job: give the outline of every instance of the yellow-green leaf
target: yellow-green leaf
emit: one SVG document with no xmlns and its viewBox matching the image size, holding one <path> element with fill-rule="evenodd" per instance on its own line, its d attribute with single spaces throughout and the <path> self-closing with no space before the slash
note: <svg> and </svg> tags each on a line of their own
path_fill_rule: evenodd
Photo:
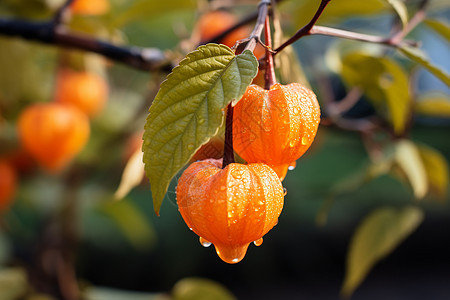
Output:
<svg viewBox="0 0 450 300">
<path fill-rule="evenodd" d="M 428 190 L 428 182 L 425 168 L 423 162 L 421 158 L 418 150 L 415 144 L 409 140 L 404 139 L 396 143 L 395 150 L 395 160 L 398 165 L 404 172 L 407 178 L 410 183 L 414 193 L 415 198 L 419 199 L 423 198 L 426 194 Z"/>
<path fill-rule="evenodd" d="M 170 182 L 173 177 L 189 160 L 198 148 L 207 142 L 209 138 L 215 135 L 224 120 L 224 109 L 232 100 L 235 104 L 242 96 L 250 83 L 257 73 L 258 63 L 251 51 L 246 50 L 238 56 L 227 46 L 215 44 L 207 44 L 188 54 L 172 72 L 162 84 L 150 108 L 145 127 L 143 148 L 144 154 L 145 171 L 150 181 L 155 212 L 159 215 L 159 210 Z"/>
<path fill-rule="evenodd" d="M 428 181 L 430 187 L 430 191 L 436 195 L 440 200 L 445 201 L 447 197 L 449 181 L 449 167 L 447 162 L 444 156 L 438 151 L 430 147 L 423 145 L 418 146 L 419 153 L 424 165 Z"/>
<path fill-rule="evenodd" d="M 407 237 L 417 228 L 422 221 L 424 216 L 423 212 L 418 208 L 410 206 L 399 209 L 388 207 L 378 209 L 369 214 L 358 227 L 352 238 L 347 256 L 347 262 L 345 278 L 341 293 L 349 297 L 354 291 L 363 281 L 374 265 L 389 254 Z"/>
<path fill-rule="evenodd" d="M 450 99 L 442 94 L 430 94 L 419 98 L 419 100 L 415 103 L 414 107 L 414 111 L 419 114 L 427 116 L 436 117 L 450 117 Z"/>
<path fill-rule="evenodd" d="M 402 23 L 403 27 L 405 27 L 408 21 L 408 12 L 405 4 L 406 3 L 401 0 L 386 0 L 393 8 L 395 10 L 399 17 Z"/>
<path fill-rule="evenodd" d="M 0 292 L 1 290 L 0 298 L 1 300 L 18 299 L 24 296 L 28 288 L 28 280 L 26 270 L 18 267 L 12 267 L 0 269 Z"/>
<path fill-rule="evenodd" d="M 405 56 L 418 63 L 425 68 L 434 75 L 441 80 L 448 86 L 450 86 L 450 77 L 448 73 L 444 70 L 436 66 L 430 62 L 428 56 L 424 52 L 417 48 L 406 46 L 398 48 Z"/>
<path fill-rule="evenodd" d="M 409 89 L 408 78 L 406 73 L 394 60 L 384 57 L 375 57 L 362 52 L 353 52 L 348 54 L 343 58 L 342 65 L 342 78 L 349 86 L 356 86 L 362 89 L 367 96 L 378 106 L 380 111 L 386 108 L 388 117 L 396 133 L 399 134 L 403 132 L 408 119 L 411 100 Z"/>
<path fill-rule="evenodd" d="M 450 41 L 450 26 L 444 21 L 433 19 L 428 19 L 424 21 L 426 25 L 427 25 L 444 38 L 448 41 Z"/>
<path fill-rule="evenodd" d="M 132 1 L 129 7 L 123 9 L 121 14 L 116 17 L 113 22 L 113 26 L 117 28 L 123 27 L 123 26 L 132 21 L 136 21 L 142 18 L 150 18 L 159 16 L 162 14 L 174 11 L 187 10 L 195 10 L 197 6 L 197 1 L 191 0 L 181 0 L 159 1 L 138 0 L 136 1 Z"/>
<path fill-rule="evenodd" d="M 199 278 L 184 278 L 176 283 L 173 289 L 172 295 L 174 300 L 206 300 L 210 299 L 219 300 L 232 300 L 236 298 L 232 293 L 221 284 L 216 282 L 209 279 Z"/>
<path fill-rule="evenodd" d="M 348 18 L 354 16 L 371 15 L 379 13 L 387 10 L 388 6 L 384 0 L 367 0 L 363 1 L 359 0 L 339 0 L 337 1 L 331 1 L 326 8 L 319 20 L 319 24 L 340 22 L 345 18 Z M 281 10 L 289 13 L 289 15 L 295 16 L 293 21 L 297 27 L 304 26 L 312 18 L 320 3 L 320 1 L 303 0 L 293 0 L 289 1 L 285 1 L 281 2 Z"/>
</svg>

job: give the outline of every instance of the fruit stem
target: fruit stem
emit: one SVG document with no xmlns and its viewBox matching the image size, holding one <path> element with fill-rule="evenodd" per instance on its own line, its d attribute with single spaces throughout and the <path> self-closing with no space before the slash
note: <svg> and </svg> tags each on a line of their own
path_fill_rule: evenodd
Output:
<svg viewBox="0 0 450 300">
<path fill-rule="evenodd" d="M 265 42 L 266 46 L 265 51 L 266 62 L 265 67 L 265 73 L 264 77 L 265 81 L 265 90 L 269 90 L 271 86 L 275 84 L 276 81 L 274 65 L 273 55 L 271 51 L 272 43 L 271 37 L 270 26 L 269 16 L 267 14 L 265 21 Z"/>
<path fill-rule="evenodd" d="M 227 105 L 227 109 L 226 116 L 224 149 L 223 160 L 222 168 L 224 168 L 228 165 L 235 162 L 234 156 L 233 143 L 233 137 L 232 132 L 233 124 L 232 126 L 233 118 L 233 107 L 231 103 Z"/>
</svg>

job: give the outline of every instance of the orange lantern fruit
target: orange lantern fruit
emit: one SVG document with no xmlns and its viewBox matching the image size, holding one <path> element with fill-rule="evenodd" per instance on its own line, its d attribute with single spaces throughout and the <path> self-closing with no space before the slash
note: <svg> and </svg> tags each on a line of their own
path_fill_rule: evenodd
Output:
<svg viewBox="0 0 450 300">
<path fill-rule="evenodd" d="M 108 98 L 108 86 L 105 80 L 100 76 L 92 72 L 80 71 L 76 71 L 65 69 L 58 73 L 56 84 L 55 99 L 57 102 L 69 104 L 73 105 L 91 117 L 97 115 L 104 107 Z"/>
<path fill-rule="evenodd" d="M 259 163 L 246 165 L 233 163 L 221 170 L 222 160 L 209 159 L 193 163 L 184 171 L 178 183 L 176 190 L 178 207 L 181 214 L 188 227 L 200 236 L 200 241 L 205 247 L 213 244 L 219 257 L 224 261 L 231 264 L 241 261 L 245 255 L 249 245 L 252 241 L 259 246 L 262 242 L 262 237 L 276 225 L 283 207 L 284 195 L 282 184 L 275 172 L 267 165 Z"/>
<path fill-rule="evenodd" d="M 268 91 L 256 85 L 249 86 L 244 95 L 234 108 L 233 127 L 233 146 L 238 154 L 249 163 L 264 163 L 272 167 L 282 181 L 290 165 L 295 167 L 295 161 L 304 154 L 315 138 L 320 120 L 320 108 L 314 93 L 304 86 L 298 83 L 283 85 L 276 83 Z"/>
<path fill-rule="evenodd" d="M 33 104 L 24 109 L 18 118 L 18 128 L 19 136 L 24 148 L 30 153 L 43 168 L 51 172 L 57 172 L 63 169 L 70 161 L 74 156 L 80 152 L 88 140 L 90 132 L 89 121 L 85 114 L 72 106 L 56 103 Z"/>
</svg>

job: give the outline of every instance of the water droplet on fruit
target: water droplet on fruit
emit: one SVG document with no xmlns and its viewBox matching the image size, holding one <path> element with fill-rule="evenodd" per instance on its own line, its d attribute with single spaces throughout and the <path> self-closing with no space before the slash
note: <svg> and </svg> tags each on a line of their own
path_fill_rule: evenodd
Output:
<svg viewBox="0 0 450 300">
<path fill-rule="evenodd" d="M 255 246 L 261 246 L 263 242 L 263 238 L 261 237 L 260 239 L 256 240 L 253 242 Z"/>
<path fill-rule="evenodd" d="M 307 137 L 302 137 L 301 140 L 301 144 L 303 145 L 307 145 L 308 144 L 308 140 Z"/>
<path fill-rule="evenodd" d="M 213 245 L 215 246 L 217 255 L 225 262 L 230 264 L 234 264 L 240 262 L 244 257 L 246 253 L 248 247 L 248 243 L 247 245 L 241 246 L 221 246 Z"/>
<path fill-rule="evenodd" d="M 188 227 L 190 228 L 188 229 L 192 231 L 194 229 L 190 227 Z"/>
<path fill-rule="evenodd" d="M 288 170 L 292 171 L 293 170 L 295 169 L 296 165 L 296 161 L 293 162 L 289 165 Z"/>
<path fill-rule="evenodd" d="M 210 247 L 212 243 L 205 239 L 201 237 L 199 237 L 199 241 L 202 246 L 205 247 Z"/>
<path fill-rule="evenodd" d="M 286 196 L 287 194 L 287 189 L 285 188 L 283 188 L 283 196 Z"/>
</svg>

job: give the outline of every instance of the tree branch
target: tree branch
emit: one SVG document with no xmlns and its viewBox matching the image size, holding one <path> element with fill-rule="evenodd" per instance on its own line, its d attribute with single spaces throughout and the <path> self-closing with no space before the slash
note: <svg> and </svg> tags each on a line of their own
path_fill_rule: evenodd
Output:
<svg viewBox="0 0 450 300">
<path fill-rule="evenodd" d="M 331 0 L 321 0 L 321 2 L 318 9 L 313 17 L 308 24 L 307 24 L 299 30 L 290 38 L 285 42 L 277 48 L 273 51 L 275 51 L 274 55 L 286 47 L 290 45 L 302 37 L 306 35 L 309 35 L 311 30 L 315 23 L 316 23 L 323 12 L 325 8 Z"/>
<path fill-rule="evenodd" d="M 55 27 L 53 21 L 49 22 L 31 22 L 22 20 L 6 19 L 0 19 L 0 35 L 16 37 L 20 37 L 27 40 L 37 41 L 42 43 L 65 47 L 96 53 L 110 59 L 124 64 L 134 68 L 148 71 L 161 69 L 170 71 L 172 67 L 170 61 L 162 51 L 156 48 L 122 47 L 87 36 L 70 32 L 60 25 Z"/>
</svg>

